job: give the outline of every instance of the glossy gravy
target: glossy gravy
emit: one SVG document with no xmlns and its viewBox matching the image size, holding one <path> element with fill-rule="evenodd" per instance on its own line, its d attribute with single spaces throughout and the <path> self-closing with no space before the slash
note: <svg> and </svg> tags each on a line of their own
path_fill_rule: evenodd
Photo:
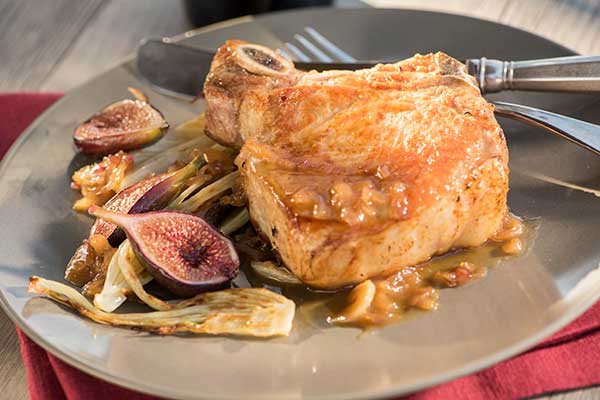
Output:
<svg viewBox="0 0 600 400">
<path fill-rule="evenodd" d="M 363 328 L 382 326 L 401 320 L 414 311 L 427 311 L 434 310 L 438 307 L 440 289 L 457 287 L 468 284 L 486 276 L 488 268 L 495 266 L 508 257 L 516 256 L 523 253 L 533 240 L 535 229 L 535 222 L 524 222 L 509 214 L 505 219 L 502 229 L 483 245 L 476 248 L 459 250 L 440 256 L 420 265 L 404 268 L 393 274 L 365 281 L 355 287 L 333 292 L 315 291 L 302 286 L 284 285 L 276 286 L 261 280 L 257 277 L 247 274 L 252 286 L 267 286 L 295 301 L 298 306 L 298 317 L 308 324 L 325 326 L 330 324 L 347 325 Z"/>
</svg>

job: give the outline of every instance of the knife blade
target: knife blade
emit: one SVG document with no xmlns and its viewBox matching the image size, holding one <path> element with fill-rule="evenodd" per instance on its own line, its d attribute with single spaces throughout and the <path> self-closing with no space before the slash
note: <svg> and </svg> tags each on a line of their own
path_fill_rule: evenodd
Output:
<svg viewBox="0 0 600 400">
<path fill-rule="evenodd" d="M 566 57 L 521 61 L 505 61 L 484 58 L 465 60 L 468 73 L 473 75 L 483 94 L 509 90 L 547 91 L 566 92 L 600 93 L 600 56 L 570 56 Z M 214 52 L 201 49 L 166 39 L 147 39 L 142 42 L 138 48 L 136 64 L 139 75 L 159 90 L 177 96 L 195 97 L 202 92 L 204 80 L 209 71 Z M 377 64 L 391 61 L 363 61 L 350 63 L 293 62 L 299 70 L 354 70 L 371 67 Z"/>
<path fill-rule="evenodd" d="M 205 77 L 209 72 L 214 53 L 178 43 L 152 39 L 143 42 L 138 49 L 137 68 L 140 75 L 159 90 L 179 97 L 194 98 L 202 92 Z M 560 136 L 600 155 L 600 142 L 598 136 L 600 126 L 592 124 L 534 108 L 513 104 L 496 102 L 496 114 L 541 127 L 550 132 Z M 314 63 L 296 62 L 295 66 L 299 69 L 309 70 L 344 69 L 353 69 L 368 68 L 378 62 L 333 64 L 329 63 Z M 592 69 L 600 65 L 600 60 L 591 60 L 587 57 L 584 63 L 579 59 L 567 58 L 555 59 L 559 62 L 567 61 L 567 67 L 572 69 L 578 63 Z M 550 64 L 554 68 L 556 63 L 552 64 L 547 60 L 537 60 L 536 63 L 541 64 L 542 68 Z M 482 61 L 479 65 L 485 70 L 485 59 L 467 61 Z M 467 68 L 472 72 L 474 64 L 467 63 Z M 525 66 L 531 65 L 532 61 L 521 62 Z M 570 72 L 576 75 L 576 67 Z M 564 79 L 560 82 L 564 85 L 568 80 Z M 503 90 L 503 86 L 498 86 L 499 90 Z M 482 77 L 488 76 L 483 73 Z"/>
<path fill-rule="evenodd" d="M 139 45 L 135 64 L 138 72 L 146 81 L 163 91 L 194 97 L 202 92 L 204 81 L 210 69 L 211 62 L 216 53 L 183 44 L 159 39 L 146 39 Z M 369 68 L 378 63 L 378 61 L 357 63 L 336 63 L 302 62 L 294 62 L 296 68 L 303 70 L 316 70 L 321 71 L 335 69 L 352 70 L 364 68 Z"/>
</svg>

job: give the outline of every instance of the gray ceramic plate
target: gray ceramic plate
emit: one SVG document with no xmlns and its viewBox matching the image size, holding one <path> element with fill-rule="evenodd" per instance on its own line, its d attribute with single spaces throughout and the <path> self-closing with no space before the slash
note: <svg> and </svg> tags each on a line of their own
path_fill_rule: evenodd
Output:
<svg viewBox="0 0 600 400">
<path fill-rule="evenodd" d="M 525 350 L 577 317 L 599 297 L 600 280 L 595 272 L 599 262 L 600 200 L 591 194 L 554 185 L 526 176 L 533 172 L 588 187 L 600 188 L 600 158 L 531 127 L 501 121 L 509 139 L 511 159 L 510 207 L 518 215 L 539 220 L 539 227 L 534 245 L 526 255 L 500 264 L 481 282 L 455 290 L 442 290 L 440 309 L 364 336 L 354 329 L 297 326 L 290 337 L 265 341 L 210 337 L 159 337 L 95 324 L 50 301 L 31 297 L 26 291 L 27 279 L 32 273 L 61 281 L 65 263 L 92 223 L 88 217 L 70 211 L 75 194 L 69 188 L 69 176 L 75 165 L 70 135 L 77 123 L 104 105 L 127 95 L 127 85 L 145 89 L 174 126 L 198 112 L 191 105 L 161 96 L 139 82 L 127 61 L 65 96 L 30 127 L 3 162 L 0 177 L 0 295 L 4 309 L 25 332 L 46 349 L 91 374 L 123 386 L 167 397 L 215 399 L 252 398 L 373 398 L 414 391 L 490 365 Z M 535 35 L 493 23 L 451 15 L 414 11 L 365 9 L 361 10 L 308 10 L 241 19 L 180 36 L 194 45 L 213 48 L 229 38 L 241 38 L 276 47 L 310 24 L 359 59 L 394 59 L 440 49 L 460 59 L 478 56 L 519 59 L 566 55 L 570 51 Z M 505 94 L 501 98 L 598 121 L 598 97 L 543 94 Z"/>
</svg>

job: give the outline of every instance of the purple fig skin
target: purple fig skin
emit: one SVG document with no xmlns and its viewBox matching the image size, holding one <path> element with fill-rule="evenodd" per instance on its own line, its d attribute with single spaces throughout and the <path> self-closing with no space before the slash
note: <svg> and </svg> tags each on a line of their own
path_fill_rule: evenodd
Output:
<svg viewBox="0 0 600 400">
<path fill-rule="evenodd" d="M 164 211 L 124 215 L 105 210 L 93 205 L 89 210 L 90 214 L 110 221 L 118 225 L 125 231 L 134 251 L 160 285 L 177 295 L 183 297 L 190 297 L 200 293 L 227 287 L 238 272 L 240 262 L 232 242 L 200 217 L 175 211 Z"/>
<path fill-rule="evenodd" d="M 166 132 L 169 126 L 161 112 L 146 102 L 138 100 L 123 100 L 108 106 L 77 127 L 73 135 L 74 144 L 79 152 L 92 155 L 105 155 L 121 150 L 128 150 L 140 148 L 159 140 Z"/>
<path fill-rule="evenodd" d="M 163 204 L 171 200 L 175 196 L 166 196 L 170 188 L 170 184 L 169 179 L 173 177 L 174 173 L 166 173 L 147 178 L 119 192 L 104 204 L 104 208 L 111 211 L 122 213 L 140 213 L 160 208 L 158 203 Z M 116 225 L 101 219 L 97 219 L 90 230 L 90 235 L 99 234 L 107 238 L 111 247 L 118 247 L 120 243 L 124 241 L 126 237 L 125 233 Z"/>
<path fill-rule="evenodd" d="M 194 175 L 203 162 L 199 157 L 186 166 L 179 170 L 150 177 L 122 190 L 105 203 L 104 207 L 110 211 L 124 213 L 142 213 L 163 208 L 180 193 L 181 185 L 185 179 Z M 97 218 L 91 229 L 89 236 L 98 235 L 104 236 L 112 247 L 116 248 L 125 240 L 126 236 L 122 229 L 110 222 Z M 80 286 L 88 282 L 75 279 L 83 266 L 74 265 L 73 262 L 79 260 L 73 257 L 67 266 L 65 278 L 71 282 Z M 91 251 L 89 240 L 85 240 L 76 250 L 75 254 L 87 254 Z"/>
<path fill-rule="evenodd" d="M 103 207 L 107 210 L 120 213 L 129 214 L 143 213 L 161 209 L 167 206 L 169 202 L 175 198 L 179 193 L 180 189 L 180 183 L 186 178 L 191 176 L 196 173 L 202 162 L 200 159 L 196 159 L 186 166 L 179 170 L 150 177 L 143 180 L 121 191 L 107 201 Z M 90 235 L 99 234 L 106 237 L 112 247 L 116 247 L 125 240 L 126 236 L 124 232 L 114 224 L 101 219 L 97 219 L 91 229 Z"/>
<path fill-rule="evenodd" d="M 112 211 L 128 213 L 135 204 L 150 190 L 159 183 L 164 181 L 169 178 L 172 174 L 163 174 L 148 178 L 133 185 L 119 192 L 105 203 L 104 207 Z M 99 219 L 96 219 L 90 230 L 89 239 L 94 235 L 100 235 L 105 237 L 111 246 L 116 248 L 126 237 L 125 233 L 113 223 Z M 75 251 L 75 255 L 71 259 L 68 264 L 65 273 L 65 279 L 79 286 L 82 286 L 95 277 L 93 276 L 88 276 L 87 280 L 81 280 L 77 278 L 81 271 L 87 271 L 87 266 L 82 267 L 72 264 L 78 254 L 88 254 L 93 251 L 88 240 L 84 240 Z"/>
</svg>

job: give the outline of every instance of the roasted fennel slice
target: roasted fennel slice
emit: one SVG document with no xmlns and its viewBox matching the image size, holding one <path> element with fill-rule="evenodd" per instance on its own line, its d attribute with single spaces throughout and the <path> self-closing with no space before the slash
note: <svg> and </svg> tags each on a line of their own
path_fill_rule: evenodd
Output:
<svg viewBox="0 0 600 400">
<path fill-rule="evenodd" d="M 112 257 L 109 263 L 105 281 L 101 292 L 95 295 L 94 300 L 94 305 L 102 311 L 111 312 L 116 309 L 127 300 L 127 295 L 133 291 L 128 283 L 125 276 L 122 274 L 120 264 L 121 260 L 121 256 L 120 252 L 116 252 Z M 140 284 L 144 285 L 153 279 L 152 277 L 141 264 L 137 263 L 132 266 Z M 130 245 L 127 239 L 120 245 L 119 250 Z"/>
<path fill-rule="evenodd" d="M 276 282 L 276 283 L 286 285 L 302 285 L 302 281 L 295 276 L 292 272 L 285 268 L 279 266 L 275 263 L 271 261 L 251 261 L 250 265 L 254 272 L 259 276 L 264 279 Z"/>
<path fill-rule="evenodd" d="M 29 281 L 29 292 L 49 297 L 72 308 L 95 322 L 116 326 L 122 326 L 164 335 L 183 333 L 195 333 L 215 335 L 227 335 L 260 337 L 287 336 L 291 330 L 295 309 L 295 303 L 285 297 L 261 288 L 244 288 L 230 289 L 201 294 L 195 297 L 195 304 L 184 308 L 178 308 L 173 310 L 123 314 L 107 313 L 98 309 L 75 289 L 64 284 L 34 276 Z"/>
</svg>

